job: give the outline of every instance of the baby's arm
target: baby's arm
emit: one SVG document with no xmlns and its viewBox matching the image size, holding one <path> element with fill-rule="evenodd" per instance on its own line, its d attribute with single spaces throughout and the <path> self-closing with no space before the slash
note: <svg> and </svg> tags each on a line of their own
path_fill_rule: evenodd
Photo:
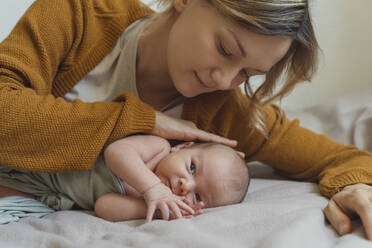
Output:
<svg viewBox="0 0 372 248">
<path fill-rule="evenodd" d="M 104 152 L 105 163 L 113 172 L 117 176 L 136 189 L 138 192 L 142 193 L 152 186 L 160 182 L 159 179 L 153 172 L 157 163 L 170 152 L 170 146 L 167 140 L 156 136 L 146 135 L 135 135 L 118 140 L 108 146 Z"/>
<path fill-rule="evenodd" d="M 119 221 L 123 221 L 137 219 L 142 219 L 146 217 L 147 209 L 146 203 L 143 198 L 139 198 L 131 196 L 123 195 L 116 193 L 109 193 L 100 197 L 95 203 L 94 210 L 96 215 L 101 218 L 114 222 Z M 201 210 L 202 206 L 200 206 L 195 209 L 195 215 L 201 214 L 203 212 Z M 185 218 L 191 218 L 192 216 L 185 211 L 181 210 Z M 169 219 L 174 219 L 175 217 L 172 212 Z M 156 213 L 156 218 L 160 218 L 159 212 Z"/>
<path fill-rule="evenodd" d="M 115 193 L 109 193 L 100 197 L 95 203 L 94 211 L 97 216 L 104 219 L 111 221 L 121 221 L 146 218 L 147 205 L 143 199 L 130 196 L 127 196 Z"/>
<path fill-rule="evenodd" d="M 143 195 L 147 208 L 147 221 L 151 220 L 155 210 L 161 208 L 163 219 L 169 219 L 170 209 L 178 217 L 182 217 L 180 208 L 194 215 L 194 210 L 181 200 L 181 198 L 173 194 L 169 188 L 161 183 L 160 180 L 153 172 L 157 163 L 170 152 L 170 144 L 164 139 L 156 136 L 146 135 L 137 135 L 128 137 L 117 141 L 108 146 L 104 153 L 106 164 L 116 175 Z"/>
</svg>

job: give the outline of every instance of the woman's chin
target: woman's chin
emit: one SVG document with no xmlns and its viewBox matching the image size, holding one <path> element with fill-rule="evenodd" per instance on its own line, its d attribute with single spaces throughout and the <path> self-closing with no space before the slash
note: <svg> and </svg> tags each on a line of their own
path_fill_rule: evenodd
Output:
<svg viewBox="0 0 372 248">
<path fill-rule="evenodd" d="M 183 96 L 187 98 L 190 98 L 195 97 L 203 93 L 201 92 L 197 92 L 193 90 L 185 89 L 187 90 L 179 90 L 178 92 Z"/>
</svg>

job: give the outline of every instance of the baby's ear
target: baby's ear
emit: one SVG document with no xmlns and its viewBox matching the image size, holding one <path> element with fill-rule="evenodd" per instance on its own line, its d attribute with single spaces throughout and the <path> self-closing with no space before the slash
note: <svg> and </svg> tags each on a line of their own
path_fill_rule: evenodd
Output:
<svg viewBox="0 0 372 248">
<path fill-rule="evenodd" d="M 244 160 L 245 158 L 245 153 L 238 151 L 236 151 L 239 156 Z"/>
<path fill-rule="evenodd" d="M 180 150 L 184 148 L 192 146 L 194 143 L 195 142 L 186 142 L 179 144 L 171 148 L 171 152 L 175 152 Z"/>
</svg>

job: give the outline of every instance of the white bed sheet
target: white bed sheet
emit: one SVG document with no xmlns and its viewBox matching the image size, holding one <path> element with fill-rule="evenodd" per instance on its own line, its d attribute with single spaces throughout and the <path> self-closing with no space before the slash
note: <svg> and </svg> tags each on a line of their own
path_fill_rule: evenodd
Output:
<svg viewBox="0 0 372 248">
<path fill-rule="evenodd" d="M 318 248 L 341 247 L 353 248 L 372 247 L 372 243 L 366 240 L 360 221 L 353 221 L 353 232 L 340 238 L 326 221 L 322 212 L 327 203 L 327 199 L 321 196 L 316 184 L 311 183 L 288 181 L 275 174 L 270 167 L 256 163 L 249 166 L 254 177 L 247 195 L 243 203 L 235 205 L 205 210 L 204 214 L 189 220 L 185 219 L 172 221 L 156 220 L 150 223 L 146 223 L 142 220 L 112 223 L 93 216 L 89 212 L 77 211 L 63 211 L 54 213 L 41 219 L 33 218 L 25 218 L 16 223 L 0 226 L 0 247 L 91 247 L 202 247 L 260 247 L 264 248 L 275 247 L 281 248 L 300 247 Z"/>
<path fill-rule="evenodd" d="M 205 210 L 204 214 L 191 219 L 168 221 L 156 220 L 150 223 L 146 223 L 142 220 L 113 223 L 100 219 L 85 211 L 63 211 L 54 213 L 42 219 L 32 218 L 25 218 L 18 222 L 0 226 L 0 247 L 106 247 L 248 247 L 277 248 L 304 247 L 330 248 L 328 247 L 355 248 L 372 247 L 372 242 L 367 240 L 360 220 L 353 220 L 353 233 L 340 237 L 326 221 L 322 210 L 326 205 L 328 200 L 320 195 L 317 185 L 313 183 L 290 181 L 277 175 L 270 167 L 258 163 L 254 163 L 249 165 L 253 177 L 249 191 L 243 203 L 235 205 Z M 358 144 L 365 149 L 371 148 L 370 139 L 372 133 L 368 128 L 372 118 L 372 103 L 368 104 L 368 94 L 364 98 L 359 96 L 343 98 L 324 106 L 311 108 L 304 111 L 288 111 L 288 116 L 295 116 L 300 118 L 303 125 L 319 132 L 326 133 L 341 142 Z"/>
</svg>

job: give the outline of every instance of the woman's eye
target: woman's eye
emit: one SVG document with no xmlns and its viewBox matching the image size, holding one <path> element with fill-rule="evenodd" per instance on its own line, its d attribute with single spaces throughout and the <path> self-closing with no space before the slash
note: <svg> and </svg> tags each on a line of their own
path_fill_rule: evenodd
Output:
<svg viewBox="0 0 372 248">
<path fill-rule="evenodd" d="M 248 80 L 250 76 L 249 75 L 246 70 L 242 70 L 241 72 L 242 74 L 246 79 L 247 80 Z"/>
<path fill-rule="evenodd" d="M 192 162 L 190 165 L 190 170 L 193 176 L 195 174 L 196 168 L 194 164 Z"/>
<path fill-rule="evenodd" d="M 232 54 L 226 51 L 226 50 L 223 46 L 221 42 L 220 44 L 220 48 L 221 52 L 224 56 L 228 56 L 228 57 L 232 56 Z"/>
<path fill-rule="evenodd" d="M 202 201 L 201 200 L 201 198 L 199 194 L 197 193 L 195 193 L 195 200 L 198 202 Z"/>
</svg>

